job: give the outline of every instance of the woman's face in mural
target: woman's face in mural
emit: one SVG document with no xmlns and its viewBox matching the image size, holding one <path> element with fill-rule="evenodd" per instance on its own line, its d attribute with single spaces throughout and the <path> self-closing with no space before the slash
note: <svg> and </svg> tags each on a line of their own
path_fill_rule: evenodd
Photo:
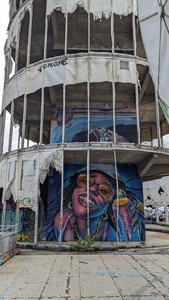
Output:
<svg viewBox="0 0 169 300">
<path fill-rule="evenodd" d="M 87 216 L 87 206 L 89 203 L 89 216 L 90 218 L 100 216 L 105 210 L 112 199 L 114 194 L 114 192 L 109 185 L 110 183 L 106 176 L 101 173 L 97 172 L 93 172 L 90 174 L 89 181 L 89 198 L 87 202 L 87 175 L 83 173 L 79 174 L 77 178 L 77 186 L 74 190 L 72 196 L 72 205 L 76 216 L 78 216 L 82 218 L 86 218 Z"/>
</svg>

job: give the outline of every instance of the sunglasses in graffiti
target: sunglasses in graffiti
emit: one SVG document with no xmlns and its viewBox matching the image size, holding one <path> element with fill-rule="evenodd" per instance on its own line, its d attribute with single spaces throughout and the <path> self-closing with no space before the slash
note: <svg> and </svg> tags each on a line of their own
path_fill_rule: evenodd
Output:
<svg viewBox="0 0 169 300">
<path fill-rule="evenodd" d="M 114 190 L 110 187 L 108 183 L 104 183 L 98 184 L 95 182 L 94 178 L 90 176 L 88 180 L 86 174 L 79 174 L 77 178 L 77 186 L 80 188 L 87 188 L 87 184 L 89 183 L 89 188 L 96 184 L 98 193 L 104 200 L 109 201 L 111 200 L 114 194 Z"/>
</svg>

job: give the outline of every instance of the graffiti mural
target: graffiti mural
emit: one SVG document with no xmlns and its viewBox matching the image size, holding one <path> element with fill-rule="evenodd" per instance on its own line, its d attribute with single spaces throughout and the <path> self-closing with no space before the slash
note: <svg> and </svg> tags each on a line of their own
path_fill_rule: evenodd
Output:
<svg viewBox="0 0 169 300">
<path fill-rule="evenodd" d="M 15 225 L 16 221 L 16 202 L 14 202 L 13 197 L 12 195 L 9 200 L 6 201 L 6 205 L 5 220 L 5 225 Z"/>
<path fill-rule="evenodd" d="M 34 238 L 34 231 L 35 217 L 35 213 L 32 209 L 23 207 L 21 208 L 19 208 L 19 220 L 18 237 L 18 241 L 25 242 L 33 242 Z"/>
<path fill-rule="evenodd" d="M 88 181 L 87 180 L 86 167 L 83 165 L 65 165 L 65 177 L 63 201 L 63 214 L 61 214 L 61 181 L 60 174 L 55 171 L 49 180 L 47 216 L 46 229 L 46 236 L 47 240 L 51 240 L 74 241 L 80 239 L 85 239 L 89 229 L 90 236 L 94 237 L 98 241 L 116 241 L 117 239 L 121 241 L 141 241 L 145 240 L 144 212 L 143 205 L 142 184 L 140 179 L 137 175 L 137 168 L 133 165 L 118 165 L 118 196 L 117 193 L 116 176 L 114 166 L 109 164 L 90 164 L 90 175 Z M 89 183 L 89 199 L 87 196 L 87 182 Z"/>
<path fill-rule="evenodd" d="M 135 109 L 116 109 L 116 137 L 113 130 L 113 111 L 107 104 L 102 108 L 90 108 L 90 131 L 89 133 L 90 137 L 90 141 L 105 142 L 115 141 L 115 138 L 117 143 L 129 142 L 130 143 L 136 143 L 137 139 L 136 118 L 136 113 Z M 74 142 L 87 142 L 87 130 L 88 126 L 87 113 L 87 109 L 85 105 L 81 107 L 72 107 L 66 108 L 65 117 L 65 143 Z M 62 108 L 52 108 L 51 128 L 51 132 L 50 143 L 60 143 L 62 140 L 63 113 Z"/>
</svg>

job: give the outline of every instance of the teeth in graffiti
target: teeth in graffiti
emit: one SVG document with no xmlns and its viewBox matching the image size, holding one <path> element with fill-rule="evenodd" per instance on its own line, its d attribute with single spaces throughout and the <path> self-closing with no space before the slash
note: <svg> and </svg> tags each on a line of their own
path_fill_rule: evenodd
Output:
<svg viewBox="0 0 169 300">
<path fill-rule="evenodd" d="M 98 205 L 94 202 L 96 201 L 91 201 L 89 198 L 87 202 L 87 198 L 83 196 L 80 196 L 79 199 L 86 203 L 88 202 L 89 204 L 97 206 Z"/>
</svg>

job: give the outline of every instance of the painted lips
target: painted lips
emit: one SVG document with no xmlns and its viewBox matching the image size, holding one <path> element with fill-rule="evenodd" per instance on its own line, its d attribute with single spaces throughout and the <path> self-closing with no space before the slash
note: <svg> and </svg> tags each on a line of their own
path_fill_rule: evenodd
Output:
<svg viewBox="0 0 169 300">
<path fill-rule="evenodd" d="M 98 205 L 95 199 L 92 197 L 89 198 L 87 202 L 87 198 L 86 194 L 82 194 L 84 195 L 80 195 L 78 198 L 79 204 L 84 207 L 86 208 L 87 207 L 87 203 L 89 203 L 89 207 L 91 208 L 94 207 L 98 207 Z"/>
</svg>

